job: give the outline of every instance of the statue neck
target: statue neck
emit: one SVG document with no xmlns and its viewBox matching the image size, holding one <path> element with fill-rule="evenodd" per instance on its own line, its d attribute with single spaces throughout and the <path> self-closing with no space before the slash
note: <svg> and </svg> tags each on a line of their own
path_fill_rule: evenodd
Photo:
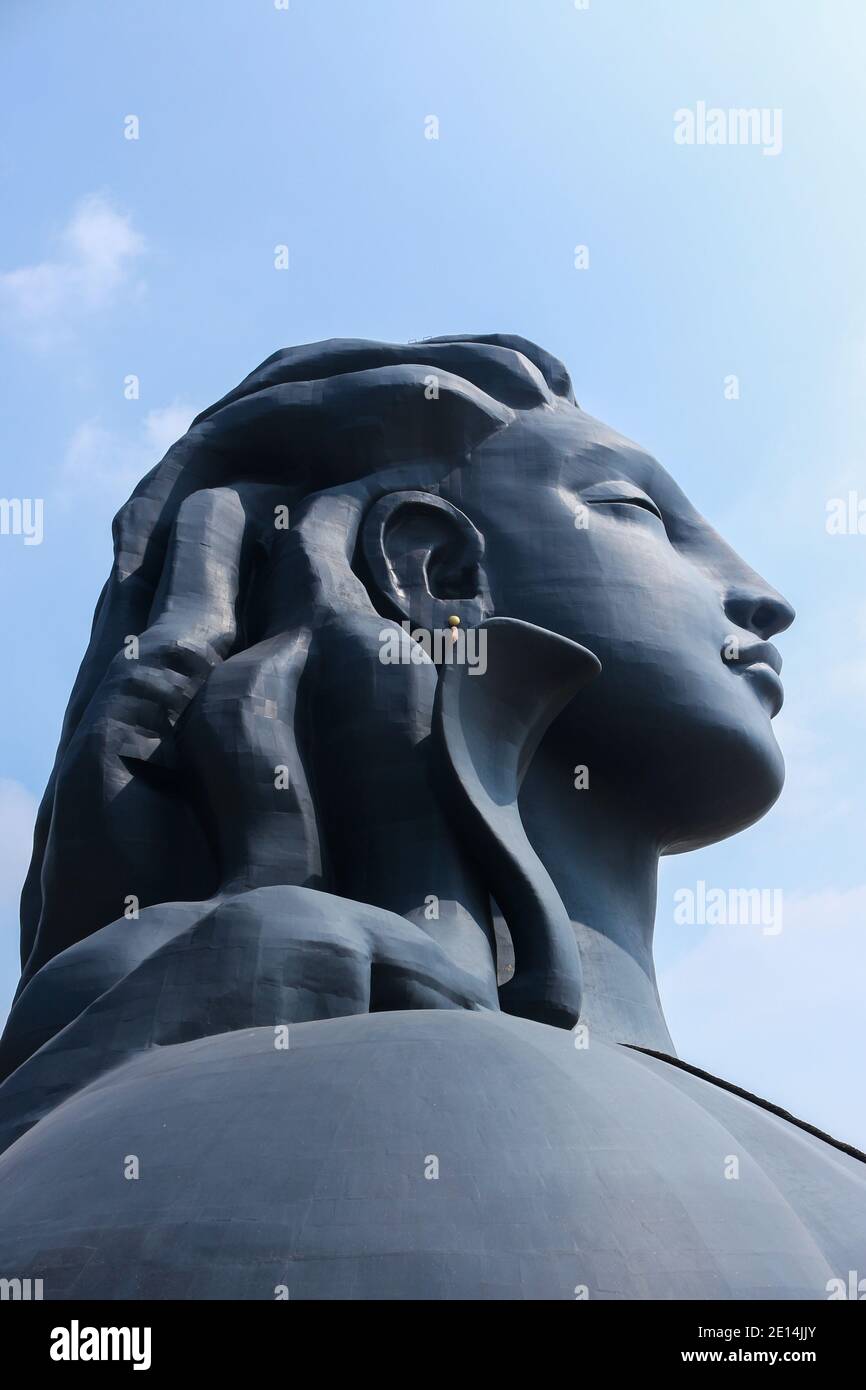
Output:
<svg viewBox="0 0 866 1390">
<path fill-rule="evenodd" d="M 401 663 L 388 669 L 388 700 L 371 701 L 367 720 L 346 718 L 346 692 L 363 690 L 373 650 L 376 680 L 383 683 L 378 640 L 383 618 L 351 622 L 328 647 L 326 628 L 315 668 L 315 730 L 311 740 L 319 781 L 340 790 L 319 816 L 329 854 L 331 891 L 390 910 L 415 922 L 489 992 L 491 1008 L 497 1001 L 491 895 L 507 922 L 514 946 L 515 972 L 498 994 L 502 1010 L 565 1028 L 580 1019 L 601 1037 L 673 1052 L 656 990 L 651 950 L 659 847 L 628 820 L 628 799 L 593 780 L 591 790 L 578 791 L 562 772 L 581 758 L 557 738 L 558 716 L 600 670 L 594 655 L 559 635 L 515 619 L 486 620 L 486 670 L 475 675 L 466 664 Z"/>
<path fill-rule="evenodd" d="M 621 793 L 614 795 L 592 769 L 590 756 L 583 759 L 590 767 L 590 787 L 576 790 L 572 777 L 563 778 L 561 769 L 581 762 L 580 756 L 563 755 L 555 725 L 539 749 L 520 791 L 520 809 L 527 836 L 541 858 L 563 902 L 575 932 L 583 966 L 584 988 L 581 1021 L 589 1025 L 590 1036 L 651 1048 L 671 1054 L 675 1051 L 663 1014 L 657 988 L 652 951 L 659 851 L 647 829 L 628 819 Z"/>
</svg>

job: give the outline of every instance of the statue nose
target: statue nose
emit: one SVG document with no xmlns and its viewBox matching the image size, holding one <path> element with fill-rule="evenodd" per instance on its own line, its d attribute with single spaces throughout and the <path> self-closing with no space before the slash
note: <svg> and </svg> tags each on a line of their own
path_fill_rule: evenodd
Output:
<svg viewBox="0 0 866 1390">
<path fill-rule="evenodd" d="M 790 627 L 795 617 L 795 610 L 781 595 L 770 587 L 732 591 L 726 597 L 724 605 L 726 616 L 738 626 L 755 633 L 764 641 Z"/>
</svg>

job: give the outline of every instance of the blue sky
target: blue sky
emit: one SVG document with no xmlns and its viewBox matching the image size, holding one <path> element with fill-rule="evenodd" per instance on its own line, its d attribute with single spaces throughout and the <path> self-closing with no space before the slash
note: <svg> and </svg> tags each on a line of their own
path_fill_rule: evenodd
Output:
<svg viewBox="0 0 866 1390">
<path fill-rule="evenodd" d="M 0 689 L 0 1014 L 17 980 L 17 904 L 36 804 L 50 770 L 63 712 L 110 560 L 110 520 L 121 501 L 193 417 L 278 347 L 338 335 L 398 340 L 458 331 L 512 331 L 533 338 L 567 361 L 581 405 L 653 451 L 725 536 L 796 605 L 799 621 L 781 640 L 788 702 L 776 726 L 790 769 L 784 797 L 763 823 L 721 845 L 664 863 L 656 931 L 663 1000 L 681 1056 L 763 1095 L 844 1139 L 866 1148 L 862 1021 L 866 984 L 866 737 L 866 534 L 828 535 L 827 501 L 865 490 L 866 275 L 863 252 L 864 123 L 861 75 L 865 14 L 859 0 L 588 0 L 366 0 L 183 0 L 6 3 L 2 10 L 0 177 L 5 215 L 0 232 L 2 496 L 45 499 L 43 544 L 1 534 L 3 683 Z M 784 928 L 677 926 L 672 894 L 701 880 L 711 886 L 783 889 Z M 675 110 L 708 106 L 780 109 L 783 148 L 675 144 Z M 274 270 L 275 245 L 289 246 L 289 270 Z M 589 247 L 589 268 L 574 268 L 575 245 Z M 139 399 L 125 399 L 124 379 L 139 376 Z M 139 117 L 139 139 L 123 138 L 128 115 Z M 439 139 L 424 138 L 428 116 L 438 117 Z M 739 399 L 725 399 L 728 376 L 739 378 Z"/>
</svg>

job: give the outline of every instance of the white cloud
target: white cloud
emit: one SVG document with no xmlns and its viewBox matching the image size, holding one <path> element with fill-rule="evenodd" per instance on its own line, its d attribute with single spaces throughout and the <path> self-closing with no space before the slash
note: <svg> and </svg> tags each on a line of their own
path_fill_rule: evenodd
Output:
<svg viewBox="0 0 866 1390">
<path fill-rule="evenodd" d="M 185 433 L 197 413 L 195 408 L 179 401 L 165 407 L 152 409 L 145 418 L 144 429 L 146 447 L 157 455 L 152 462 L 157 462 L 172 444 Z"/>
<path fill-rule="evenodd" d="M 127 435 L 103 426 L 99 419 L 86 420 L 73 432 L 62 464 L 59 491 L 61 501 L 79 500 L 98 491 L 110 506 L 118 507 L 137 483 L 163 456 L 172 443 L 184 434 L 196 413 L 194 408 L 180 401 L 163 407 L 150 409 L 136 434 Z"/>
<path fill-rule="evenodd" d="M 827 679 L 828 689 L 832 695 L 845 699 L 855 699 L 861 701 L 866 697 L 866 657 L 861 656 L 850 660 L 841 662 L 830 669 Z"/>
<path fill-rule="evenodd" d="M 698 946 L 662 972 L 659 992 L 680 1057 L 790 1110 L 796 1116 L 866 1150 L 866 1101 L 862 1084 L 863 1030 L 863 984 L 866 977 L 866 888 L 865 884 L 843 892 L 831 891 L 784 898 L 784 928 L 778 936 L 763 935 L 759 927 L 732 926 L 710 928 Z"/>
<path fill-rule="evenodd" d="M 784 709 L 776 721 L 776 736 L 783 751 L 786 769 L 785 786 L 775 814 L 789 822 L 807 823 L 815 816 L 815 807 L 820 806 L 823 827 L 846 821 L 853 813 L 850 796 L 846 793 L 851 779 L 846 775 L 845 748 L 839 746 L 836 726 L 814 707 L 801 709 L 799 718 Z M 829 677 L 825 682 L 825 693 L 831 688 Z"/>
<path fill-rule="evenodd" d="M 29 863 L 32 847 L 33 831 L 38 803 L 36 797 L 20 783 L 10 779 L 0 778 L 0 909 L 17 903 Z"/>
<path fill-rule="evenodd" d="M 3 1022 L 17 982 L 19 971 L 19 939 L 18 906 L 32 851 L 33 830 L 38 806 L 37 798 L 23 785 L 11 779 L 0 778 L 0 1027 Z"/>
<path fill-rule="evenodd" d="M 129 280 L 133 262 L 145 249 L 144 239 L 133 227 L 129 216 L 116 211 L 103 195 L 91 194 L 80 200 L 60 237 L 57 257 L 0 274 L 0 304 L 13 323 L 37 346 L 46 346 L 65 336 L 75 321 L 85 315 L 108 306 L 116 294 Z"/>
</svg>

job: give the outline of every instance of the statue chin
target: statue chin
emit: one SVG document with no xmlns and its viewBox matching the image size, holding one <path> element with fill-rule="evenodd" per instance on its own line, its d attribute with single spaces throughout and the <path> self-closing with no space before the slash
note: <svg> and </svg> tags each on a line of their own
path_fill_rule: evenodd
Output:
<svg viewBox="0 0 866 1390">
<path fill-rule="evenodd" d="M 690 735 L 681 730 L 675 741 L 675 754 L 658 752 L 655 761 L 657 772 L 654 779 L 648 763 L 644 776 L 651 778 L 655 793 L 654 809 L 667 831 L 662 853 L 677 853 L 706 847 L 742 831 L 764 817 L 780 796 L 785 780 L 785 762 L 768 720 L 761 716 L 750 724 L 719 724 L 711 729 L 698 725 Z"/>
<path fill-rule="evenodd" d="M 583 1050 L 565 1030 L 493 1012 L 414 1010 L 347 1017 L 292 1026 L 289 1050 L 276 1049 L 271 1027 L 230 1032 L 143 1053 L 80 1091 L 5 1152 L 0 1163 L 5 1202 L 3 1267 L 43 1278 L 46 1299 L 412 1299 L 823 1298 L 829 1279 L 866 1233 L 866 1168 L 742 1098 L 636 1050 L 594 1041 Z M 740 1182 L 722 1181 L 724 1155 L 739 1154 Z"/>
<path fill-rule="evenodd" d="M 705 847 L 746 829 L 766 815 L 781 794 L 785 779 L 784 759 L 770 726 L 754 729 L 725 729 L 715 748 L 712 764 L 704 768 L 701 785 L 690 809 L 690 814 L 681 822 L 689 831 L 677 844 L 666 849 L 668 853 Z"/>
</svg>

